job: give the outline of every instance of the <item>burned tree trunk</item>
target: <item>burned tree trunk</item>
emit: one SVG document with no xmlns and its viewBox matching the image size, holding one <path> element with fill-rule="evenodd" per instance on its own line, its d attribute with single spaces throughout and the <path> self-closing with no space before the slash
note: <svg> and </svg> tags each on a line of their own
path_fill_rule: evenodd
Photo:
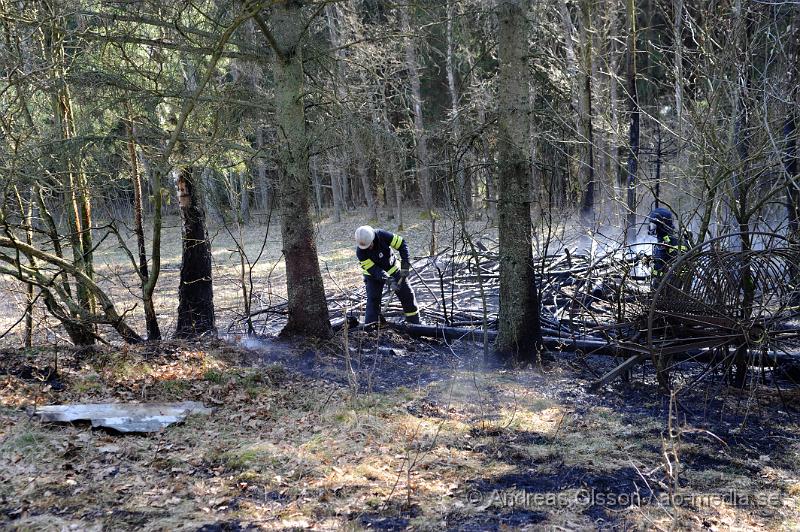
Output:
<svg viewBox="0 0 800 532">
<path fill-rule="evenodd" d="M 177 179 L 178 195 L 182 221 L 182 260 L 180 276 L 178 318 L 175 336 L 179 338 L 191 338 L 210 333 L 216 334 L 214 311 L 210 245 L 206 228 L 205 213 L 202 207 L 202 200 L 191 169 L 183 168 Z"/>
<path fill-rule="evenodd" d="M 531 242 L 530 187 L 529 170 L 524 143 L 528 137 L 528 85 L 525 80 L 527 71 L 526 59 L 528 38 L 526 20 L 522 0 L 507 0 L 498 5 L 500 26 L 498 54 L 500 65 L 498 89 L 499 206 L 500 282 L 499 332 L 495 346 L 498 354 L 508 360 L 526 362 L 534 359 L 535 350 L 541 346 L 541 333 L 538 294 L 535 282 Z"/>
</svg>

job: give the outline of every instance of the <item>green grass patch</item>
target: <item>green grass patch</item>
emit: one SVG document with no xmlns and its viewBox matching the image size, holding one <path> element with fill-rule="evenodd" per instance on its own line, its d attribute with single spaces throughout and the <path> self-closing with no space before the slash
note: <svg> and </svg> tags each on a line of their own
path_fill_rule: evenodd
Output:
<svg viewBox="0 0 800 532">
<path fill-rule="evenodd" d="M 253 474 L 260 472 L 267 468 L 275 468 L 280 466 L 284 461 L 277 455 L 272 452 L 271 446 L 258 445 L 254 445 L 224 452 L 220 458 L 225 467 L 234 471 L 247 471 Z"/>
<path fill-rule="evenodd" d="M 221 384 L 227 381 L 225 377 L 224 373 L 214 369 L 209 369 L 204 372 L 203 379 L 206 381 L 211 382 L 217 384 Z"/>
<path fill-rule="evenodd" d="M 0 446 L 0 455 L 13 454 L 18 453 L 27 456 L 37 456 L 50 450 L 50 438 L 48 433 L 29 425 L 18 432 L 9 436 Z"/>
<path fill-rule="evenodd" d="M 158 381 L 154 386 L 155 389 L 168 396 L 177 397 L 181 398 L 185 396 L 187 391 L 190 389 L 190 385 L 187 381 L 179 379 L 173 379 L 175 380 Z"/>
<path fill-rule="evenodd" d="M 81 394 L 94 392 L 102 390 L 104 386 L 101 377 L 95 374 L 76 378 L 71 384 L 71 388 L 76 392 Z"/>
</svg>

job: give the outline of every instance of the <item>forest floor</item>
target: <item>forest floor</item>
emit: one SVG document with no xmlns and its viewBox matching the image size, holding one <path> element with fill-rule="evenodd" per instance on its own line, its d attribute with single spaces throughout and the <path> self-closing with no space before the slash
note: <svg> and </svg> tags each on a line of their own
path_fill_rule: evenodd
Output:
<svg viewBox="0 0 800 532">
<path fill-rule="evenodd" d="M 800 412 L 797 392 L 759 389 L 757 394 L 733 390 L 720 384 L 681 397 L 669 436 L 669 401 L 658 393 L 651 375 L 636 376 L 629 386 L 614 385 L 594 394 L 586 391 L 593 374 L 611 362 L 564 355 L 543 367 L 514 370 L 484 368 L 480 351 L 474 344 L 415 341 L 386 331 L 377 337 L 354 332 L 317 345 L 278 340 L 190 345 L 175 343 L 89 351 L 63 350 L 4 350 L 0 363 L 0 528 L 59 530 L 73 529 L 224 530 L 308 528 L 493 530 L 525 528 L 796 529 L 800 520 Z M 181 401 L 197 400 L 214 409 L 211 415 L 195 415 L 156 434 L 124 435 L 79 424 L 45 424 L 27 414 L 33 405 L 81 402 Z"/>
<path fill-rule="evenodd" d="M 563 354 L 541 367 L 513 370 L 485 367 L 479 344 L 413 340 L 391 332 L 367 336 L 357 331 L 317 344 L 275 339 L 256 340 L 236 337 L 194 345 L 175 342 L 78 350 L 66 346 L 40 314 L 37 320 L 39 348 L 16 350 L 9 335 L 0 354 L 0 528 L 60 530 L 67 529 L 223 530 L 308 528 L 474 530 L 531 528 L 796 529 L 800 524 L 800 393 L 790 389 L 733 390 L 717 374 L 673 403 L 659 393 L 647 366 L 626 386 L 617 383 L 592 393 L 587 385 L 614 361 Z M 197 399 L 215 410 L 152 434 L 124 435 L 79 424 L 45 424 L 28 414 L 34 405 L 86 402 L 184 401 Z M 351 244 L 352 229 L 362 221 L 352 218 L 338 224 L 319 222 L 319 245 L 326 287 L 333 292 L 361 284 Z M 237 254 L 225 227 L 212 227 L 218 326 L 223 332 L 241 310 Z M 255 257 L 266 234 L 267 250 L 254 272 L 255 290 L 262 302 L 280 301 L 284 291 L 278 227 L 253 224 L 246 230 L 248 256 Z M 123 254 L 110 239 L 97 249 L 98 276 L 124 309 L 134 307 L 136 290 Z M 177 225 L 168 223 L 157 303 L 165 336 L 169 336 L 175 311 L 180 237 Z M 414 254 L 426 254 L 430 239 L 430 221 L 409 217 L 405 230 Z M 2 301 L 3 330 L 19 317 L 19 306 L 12 295 Z M 438 247 L 453 246 L 453 221 L 441 220 Z M 469 223 L 471 233 L 493 237 L 484 221 Z M 143 330 L 138 307 L 131 314 L 135 328 Z"/>
</svg>

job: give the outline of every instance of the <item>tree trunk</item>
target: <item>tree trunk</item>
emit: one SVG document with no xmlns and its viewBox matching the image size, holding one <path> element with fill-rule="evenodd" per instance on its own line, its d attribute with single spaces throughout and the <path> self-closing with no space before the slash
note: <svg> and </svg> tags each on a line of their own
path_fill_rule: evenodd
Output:
<svg viewBox="0 0 800 532">
<path fill-rule="evenodd" d="M 334 220 L 337 223 L 341 222 L 342 207 L 341 174 L 342 172 L 336 159 L 332 158 L 329 161 L 329 172 L 331 183 Z"/>
<path fill-rule="evenodd" d="M 451 113 L 454 153 L 456 176 L 456 197 L 466 211 L 472 211 L 472 192 L 468 174 L 465 169 L 464 161 L 461 152 L 461 126 L 459 108 L 459 97 L 456 85 L 454 57 L 453 22 L 455 15 L 454 0 L 447 0 L 446 13 L 446 38 L 447 42 L 446 59 L 446 71 L 451 108 Z"/>
<path fill-rule="evenodd" d="M 314 194 L 314 200 L 315 212 L 319 215 L 323 207 L 322 188 L 322 182 L 320 172 L 318 166 L 316 157 L 309 157 L 309 172 L 311 177 L 312 187 Z"/>
<path fill-rule="evenodd" d="M 591 20 L 591 2 L 585 0 L 580 3 L 581 14 L 579 35 L 584 67 L 581 70 L 581 129 L 583 136 L 581 140 L 583 144 L 581 152 L 582 156 L 580 167 L 581 182 L 585 188 L 581 208 L 581 215 L 585 222 L 590 223 L 594 221 L 595 199 L 595 187 L 594 137 L 593 130 L 592 103 L 592 35 L 589 28 Z"/>
<path fill-rule="evenodd" d="M 326 338 L 331 336 L 328 308 L 318 260 L 316 243 L 310 208 L 310 179 L 308 167 L 308 151 L 305 115 L 303 102 L 304 86 L 301 39 L 305 26 L 301 11 L 302 3 L 297 0 L 288 0 L 275 5 L 272 20 L 275 40 L 277 45 L 274 64 L 274 82 L 282 168 L 280 183 L 281 224 L 284 256 L 286 260 L 288 304 L 288 321 L 282 333 L 288 334 L 296 333 Z"/>
<path fill-rule="evenodd" d="M 368 218 L 371 223 L 376 223 L 378 220 L 377 201 L 374 184 L 370 170 L 372 163 L 369 152 L 361 137 L 367 133 L 357 128 L 351 128 L 353 145 L 355 152 L 356 171 L 362 186 L 367 206 Z"/>
<path fill-rule="evenodd" d="M 629 144 L 627 166 L 627 212 L 626 239 L 629 243 L 635 241 L 637 234 L 636 196 L 640 134 L 640 112 L 637 92 L 636 75 L 636 13 L 635 0 L 627 0 L 627 19 L 629 27 L 627 42 L 627 59 L 626 78 L 627 92 L 626 96 L 629 118 Z"/>
<path fill-rule="evenodd" d="M 180 275 L 178 316 L 175 335 L 178 338 L 194 338 L 206 334 L 216 335 L 213 295 L 212 274 L 212 259 L 200 189 L 195 185 L 198 178 L 190 168 L 183 168 L 178 175 L 177 185 L 182 224 L 182 259 Z"/>
<path fill-rule="evenodd" d="M 270 209 L 272 189 L 267 170 L 267 162 L 264 156 L 263 151 L 265 147 L 264 134 L 264 126 L 260 123 L 256 128 L 256 145 L 258 152 L 256 159 L 256 168 L 259 203 L 259 208 L 263 211 Z"/>
<path fill-rule="evenodd" d="M 684 0 L 673 0 L 674 17 L 673 26 L 674 58 L 674 84 L 675 100 L 676 130 L 679 141 L 682 144 L 683 130 L 683 85 L 684 81 L 683 64 L 683 28 Z"/>
<path fill-rule="evenodd" d="M 152 330 L 148 323 L 148 339 L 157 340 L 161 338 L 160 330 L 158 329 L 153 297 L 160 274 L 161 263 L 160 259 L 161 247 L 161 238 L 163 217 L 162 208 L 162 175 L 159 169 L 153 169 L 148 173 L 150 177 L 150 184 L 152 204 L 152 230 L 150 262 L 150 268 L 148 272 L 147 279 L 142 288 L 144 305 L 146 314 L 151 311 L 152 315 L 150 319 L 155 326 Z"/>
<path fill-rule="evenodd" d="M 499 34 L 498 55 L 499 63 L 498 90 L 499 214 L 500 294 L 499 331 L 495 346 L 499 354 L 508 359 L 525 362 L 534 360 L 535 351 L 542 345 L 538 295 L 535 282 L 531 240 L 532 228 L 529 201 L 530 195 L 529 166 L 527 162 L 525 144 L 528 134 L 528 119 L 527 50 L 528 36 L 524 0 L 502 0 L 498 6 Z"/>
<path fill-rule="evenodd" d="M 338 102 L 341 106 L 347 98 L 345 87 L 345 52 L 341 45 L 341 40 L 339 27 L 340 7 L 335 3 L 327 3 L 324 8 L 331 47 L 335 51 L 336 67 L 334 74 L 334 91 Z M 331 182 L 334 217 L 335 222 L 341 222 L 342 209 L 346 210 L 346 193 L 345 177 L 343 169 L 346 165 L 347 154 L 342 150 L 334 149 L 328 159 L 329 171 Z"/>
<path fill-rule="evenodd" d="M 495 167 L 493 163 L 488 141 L 486 137 L 487 126 L 488 126 L 484 104 L 480 100 L 477 104 L 478 119 L 481 129 L 479 147 L 480 151 L 481 165 L 484 171 L 486 188 L 485 193 L 485 207 L 489 220 L 493 220 L 497 219 L 497 199 L 494 180 Z"/>
<path fill-rule="evenodd" d="M 395 217 L 398 231 L 404 231 L 404 226 L 402 210 L 402 189 L 399 177 L 398 176 L 399 172 L 398 172 L 390 178 L 393 184 L 394 195 Z"/>
<path fill-rule="evenodd" d="M 34 212 L 33 214 L 35 200 L 34 198 L 35 192 L 33 187 L 31 187 L 27 205 L 24 202 L 16 184 L 14 190 L 19 210 L 19 214 L 23 221 L 22 225 L 25 231 L 25 241 L 28 246 L 32 246 L 34 234 L 33 226 Z M 33 319 L 34 297 L 35 285 L 32 283 L 26 283 L 25 298 L 24 329 L 24 346 L 29 349 L 33 344 Z M 31 269 L 36 268 L 36 264 L 31 256 L 28 256 L 29 265 Z"/>
<path fill-rule="evenodd" d="M 589 28 L 590 15 L 588 2 L 582 1 L 579 6 L 580 28 L 577 32 L 566 4 L 565 0 L 559 0 L 559 7 L 565 31 L 566 56 L 569 74 L 573 81 L 573 91 L 576 95 L 573 100 L 578 112 L 576 116 L 576 127 L 579 145 L 578 172 L 578 183 L 584 190 L 581 201 L 581 218 L 586 223 L 590 223 L 594 217 L 595 188 L 594 175 L 594 154 L 591 97 L 591 81 L 592 49 Z M 573 36 L 578 33 L 579 51 L 574 50 Z"/>
<path fill-rule="evenodd" d="M 424 209 L 429 217 L 433 218 L 433 192 L 431 186 L 429 169 L 430 165 L 427 143 L 427 137 L 424 125 L 422 110 L 421 87 L 417 58 L 414 42 L 411 37 L 410 8 L 408 4 L 401 4 L 400 11 L 402 30 L 405 35 L 405 50 L 406 66 L 409 76 L 412 90 L 413 120 L 416 145 L 416 171 Z"/>
<path fill-rule="evenodd" d="M 386 96 L 385 85 L 381 83 L 379 88 L 380 94 L 380 101 L 383 105 L 380 106 L 380 121 L 385 132 L 384 150 L 389 154 L 389 174 L 386 179 L 387 183 L 391 182 L 394 195 L 393 199 L 387 199 L 394 207 L 397 230 L 401 232 L 404 228 L 402 205 L 403 191 L 401 177 L 404 172 L 404 165 L 400 159 L 405 157 L 404 147 L 399 140 L 387 113 L 388 104 Z"/>
<path fill-rule="evenodd" d="M 92 278 L 92 247 L 91 208 L 86 177 L 81 168 L 81 164 L 67 148 L 57 155 L 62 165 L 64 206 L 70 232 L 70 240 L 74 264 L 79 271 Z M 51 62 L 53 91 L 51 97 L 55 128 L 61 141 L 68 141 L 75 137 L 75 125 L 70 92 L 66 79 L 66 66 L 67 62 L 64 44 L 63 18 L 55 6 L 48 2 L 44 4 L 52 21 L 46 35 L 46 48 Z M 95 341 L 94 327 L 88 323 L 76 327 L 70 335 L 72 340 L 79 345 L 93 345 Z M 95 307 L 94 298 L 85 285 L 76 280 L 76 294 L 82 308 L 91 314 Z"/>
<path fill-rule="evenodd" d="M 240 203 L 239 209 L 241 222 L 244 224 L 249 224 L 250 220 L 250 210 L 249 179 L 249 171 L 246 170 L 238 172 L 239 185 L 238 187 L 240 195 L 239 197 Z"/>
<path fill-rule="evenodd" d="M 783 161 L 787 182 L 787 200 L 788 234 L 791 241 L 796 244 L 800 243 L 800 163 L 798 155 L 798 137 L 797 130 L 798 108 L 800 104 L 800 90 L 798 86 L 800 82 L 800 27 L 800 9 L 795 6 L 791 24 L 793 29 L 792 40 L 789 46 L 789 92 L 791 96 L 789 100 L 789 107 L 783 129 L 783 136 L 784 148 Z"/>
<path fill-rule="evenodd" d="M 739 227 L 739 232 L 744 234 L 749 232 L 749 198 L 751 190 L 749 172 L 750 128 L 751 86 L 751 71 L 749 50 L 752 26 L 748 12 L 747 0 L 736 0 L 734 7 L 734 26 L 737 58 L 735 68 L 737 83 L 733 105 L 734 116 L 733 123 L 732 141 L 738 163 L 731 175 L 734 198 L 734 216 Z M 743 235 L 742 250 L 746 252 L 746 242 Z"/>
<path fill-rule="evenodd" d="M 146 288 L 149 277 L 143 222 L 143 209 L 141 176 L 139 167 L 136 147 L 135 132 L 130 109 L 128 104 L 128 151 L 131 167 L 131 175 L 134 197 L 134 232 L 136 236 L 138 253 L 140 285 L 142 289 L 142 293 L 146 327 L 148 340 L 153 341 L 161 340 L 161 333 L 153 303 L 152 294 L 147 294 Z"/>
<path fill-rule="evenodd" d="M 618 53 L 617 46 L 616 32 L 612 30 L 613 37 L 609 44 L 610 50 L 609 71 L 609 91 L 610 129 L 608 143 L 610 165 L 608 169 L 608 173 L 614 190 L 618 190 L 618 187 L 624 184 L 618 136 L 619 126 L 619 105 L 618 90 L 620 85 L 618 75 L 620 59 L 620 53 Z M 616 16 L 612 19 L 615 22 L 611 28 L 616 28 Z M 613 13 L 616 15 L 616 9 Z"/>
</svg>

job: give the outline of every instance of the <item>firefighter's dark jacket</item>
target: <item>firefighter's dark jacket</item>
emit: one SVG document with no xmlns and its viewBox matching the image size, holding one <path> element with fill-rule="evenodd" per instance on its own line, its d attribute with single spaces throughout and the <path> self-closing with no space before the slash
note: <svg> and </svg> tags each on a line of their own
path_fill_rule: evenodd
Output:
<svg viewBox="0 0 800 532">
<path fill-rule="evenodd" d="M 381 229 L 376 229 L 372 247 L 367 249 L 356 248 L 356 253 L 364 276 L 379 280 L 385 279 L 387 275 L 391 276 L 400 270 L 401 266 L 410 264 L 408 246 L 402 237 Z M 392 249 L 398 250 L 402 264 L 398 265 Z"/>
</svg>

